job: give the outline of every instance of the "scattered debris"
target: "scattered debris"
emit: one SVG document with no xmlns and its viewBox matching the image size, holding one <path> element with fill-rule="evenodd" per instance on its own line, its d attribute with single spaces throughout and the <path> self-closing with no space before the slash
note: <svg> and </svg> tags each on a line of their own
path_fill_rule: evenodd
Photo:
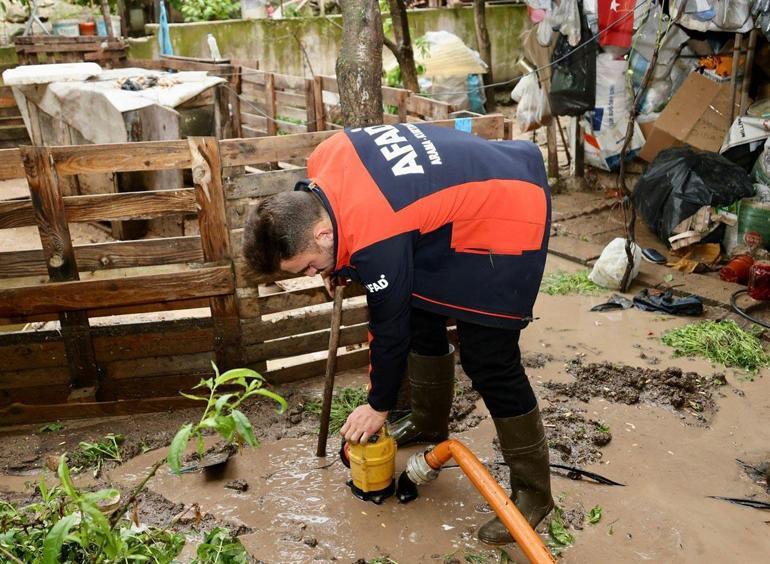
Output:
<svg viewBox="0 0 770 564">
<path fill-rule="evenodd" d="M 583 410 L 572 407 L 566 404 L 554 403 L 541 409 L 549 447 L 557 456 L 551 457 L 563 462 L 578 465 L 588 464 L 601 459 L 602 455 L 600 448 L 608 444 L 613 439 L 610 429 L 598 421 L 586 418 Z"/>
<path fill-rule="evenodd" d="M 237 490 L 235 491 L 244 492 L 249 489 L 249 484 L 246 480 L 240 479 L 234 479 L 225 483 L 224 487 L 228 489 Z"/>
<path fill-rule="evenodd" d="M 713 389 L 726 384 L 725 374 L 717 373 L 711 376 L 703 376 L 695 372 L 684 372 L 679 368 L 673 367 L 661 370 L 608 363 L 592 363 L 584 365 L 577 359 L 568 365 L 568 371 L 576 380 L 570 383 L 544 382 L 545 387 L 559 395 L 576 398 L 587 403 L 592 397 L 601 397 L 611 401 L 631 405 L 639 403 L 647 403 L 686 411 L 700 422 L 707 423 L 718 409 L 713 397 Z"/>
</svg>

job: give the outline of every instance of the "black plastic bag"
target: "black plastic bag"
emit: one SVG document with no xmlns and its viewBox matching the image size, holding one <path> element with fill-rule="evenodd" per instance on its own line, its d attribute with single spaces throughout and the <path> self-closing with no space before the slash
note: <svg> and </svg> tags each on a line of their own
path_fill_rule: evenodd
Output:
<svg viewBox="0 0 770 564">
<path fill-rule="evenodd" d="M 695 150 L 689 147 L 676 147 L 662 151 L 640 177 L 633 194 L 634 204 L 649 227 L 666 245 L 675 227 L 698 211 L 702 206 L 727 206 L 739 199 L 752 196 L 754 192 L 752 181 L 744 169 L 715 153 Z M 703 242 L 719 242 L 722 238 L 725 226 L 721 225 L 701 241 Z"/>
<path fill-rule="evenodd" d="M 662 293 L 653 294 L 646 288 L 633 298 L 633 305 L 639 309 L 645 311 L 651 311 L 662 312 L 674 315 L 699 316 L 703 314 L 703 303 L 701 297 L 694 295 L 689 295 L 681 297 L 674 297 L 671 290 L 667 290 Z"/>
<path fill-rule="evenodd" d="M 579 2 L 581 29 L 580 43 L 577 48 L 572 48 L 569 44 L 566 36 L 560 33 L 552 56 L 553 70 L 549 98 L 552 116 L 578 116 L 595 108 L 596 88 L 596 61 L 597 49 L 595 41 L 590 41 L 592 36 Z"/>
</svg>

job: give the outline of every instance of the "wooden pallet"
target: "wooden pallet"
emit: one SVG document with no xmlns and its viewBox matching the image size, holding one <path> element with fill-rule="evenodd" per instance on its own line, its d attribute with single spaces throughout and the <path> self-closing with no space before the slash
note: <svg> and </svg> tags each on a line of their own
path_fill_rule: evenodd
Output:
<svg viewBox="0 0 770 564">
<path fill-rule="evenodd" d="M 93 36 L 74 37 L 39 35 L 17 37 L 13 40 L 19 62 L 21 65 L 44 63 L 95 62 L 104 67 L 111 68 L 123 66 L 126 60 L 126 45 L 122 40 L 105 37 Z"/>
</svg>

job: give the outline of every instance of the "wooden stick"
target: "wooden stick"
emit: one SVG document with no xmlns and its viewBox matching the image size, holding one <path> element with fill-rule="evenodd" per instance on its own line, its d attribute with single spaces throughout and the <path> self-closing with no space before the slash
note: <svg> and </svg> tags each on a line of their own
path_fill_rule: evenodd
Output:
<svg viewBox="0 0 770 564">
<path fill-rule="evenodd" d="M 757 38 L 759 31 L 756 27 L 750 31 L 741 88 L 741 94 L 739 110 L 739 116 L 743 116 L 748 108 L 749 90 L 752 77 L 752 73 L 756 48 Z"/>
<path fill-rule="evenodd" d="M 343 286 L 337 286 L 335 290 L 331 321 L 328 355 L 326 368 L 324 394 L 321 415 L 320 428 L 317 446 L 316 457 L 326 457 L 326 448 L 330 419 L 330 415 L 334 385 L 334 381 L 337 361 L 337 352 L 339 340 L 343 300 Z"/>
<path fill-rule="evenodd" d="M 735 35 L 733 53 L 731 75 L 731 95 L 729 119 L 729 123 L 731 126 L 735 116 L 735 107 L 737 88 L 737 81 L 738 67 L 741 50 L 742 40 L 742 34 L 736 33 Z"/>
</svg>

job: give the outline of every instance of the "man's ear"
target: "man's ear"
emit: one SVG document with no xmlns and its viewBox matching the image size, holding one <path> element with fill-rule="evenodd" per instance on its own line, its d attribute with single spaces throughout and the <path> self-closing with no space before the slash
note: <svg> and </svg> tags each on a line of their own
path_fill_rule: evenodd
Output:
<svg viewBox="0 0 770 564">
<path fill-rule="evenodd" d="M 313 231 L 314 238 L 317 243 L 321 245 L 327 244 L 325 245 L 333 244 L 333 230 L 332 226 L 325 222 L 321 221 L 322 222 L 317 223 Z"/>
</svg>

